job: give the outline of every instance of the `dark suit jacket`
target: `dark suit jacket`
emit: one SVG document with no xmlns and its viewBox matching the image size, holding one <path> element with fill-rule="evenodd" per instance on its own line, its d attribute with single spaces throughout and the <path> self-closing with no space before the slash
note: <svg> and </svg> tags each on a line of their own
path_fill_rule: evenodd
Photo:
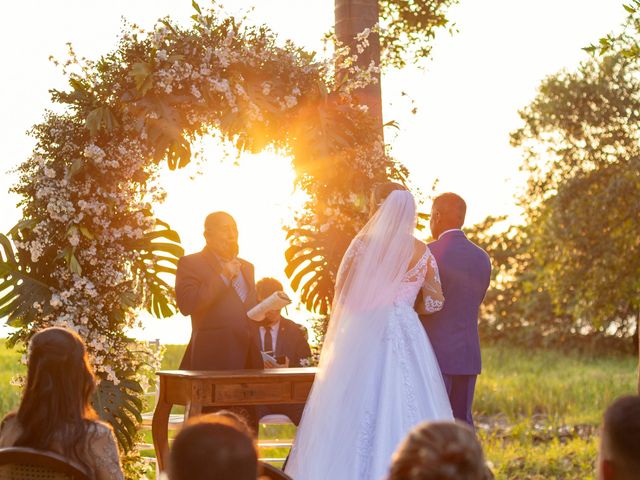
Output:
<svg viewBox="0 0 640 480">
<path fill-rule="evenodd" d="M 256 295 L 253 265 L 241 259 L 241 271 L 248 289 L 247 299 L 243 303 L 232 285 L 224 282 L 221 276 L 221 264 L 211 252 L 204 251 L 182 257 L 178 263 L 176 278 L 176 297 L 178 306 L 182 314 L 191 316 L 192 326 L 192 333 L 190 341 L 180 366 L 181 369 L 202 370 L 229 370 L 251 368 L 262 368 L 263 364 L 258 346 L 251 334 L 249 321 L 246 312 L 256 304 Z"/>
<path fill-rule="evenodd" d="M 285 356 L 289 358 L 289 367 L 300 367 L 300 361 L 311 356 L 311 351 L 305 335 L 304 327 L 288 319 L 281 317 L 275 351 L 275 356 Z M 261 339 L 259 325 L 254 322 L 252 328 L 254 337 L 261 348 Z"/>
<path fill-rule="evenodd" d="M 486 252 L 470 241 L 462 231 L 451 231 L 428 245 L 437 262 L 445 300 L 443 309 L 433 314 L 420 316 L 435 351 L 442 373 L 446 375 L 475 375 L 481 372 L 481 359 L 478 329 L 478 317 L 479 309 L 489 285 L 491 269 L 490 259 Z"/>
<path fill-rule="evenodd" d="M 290 320 L 283 317 L 280 321 L 275 351 L 275 356 L 285 356 L 289 358 L 289 367 L 300 367 L 300 361 L 311 356 L 311 351 L 305 333 L 304 327 Z M 304 407 L 304 405 L 266 405 L 258 407 L 258 417 L 262 417 L 269 414 L 282 414 L 287 415 L 294 424 L 298 425 L 300 421 Z M 254 322 L 252 328 L 254 337 L 259 347 L 262 347 L 259 325 Z"/>
</svg>

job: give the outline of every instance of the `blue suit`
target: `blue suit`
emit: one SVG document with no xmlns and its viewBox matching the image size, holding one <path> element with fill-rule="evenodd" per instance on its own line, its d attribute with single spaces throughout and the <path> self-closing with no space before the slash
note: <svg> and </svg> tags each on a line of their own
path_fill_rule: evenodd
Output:
<svg viewBox="0 0 640 480">
<path fill-rule="evenodd" d="M 478 325 L 479 308 L 484 298 L 490 282 L 491 266 L 489 257 L 486 252 L 469 240 L 461 230 L 454 230 L 442 234 L 439 239 L 428 245 L 437 262 L 445 300 L 443 309 L 433 314 L 419 316 L 435 351 L 450 399 L 453 412 L 455 417 L 474 426 L 471 410 L 477 375 L 481 372 L 481 358 Z"/>
</svg>

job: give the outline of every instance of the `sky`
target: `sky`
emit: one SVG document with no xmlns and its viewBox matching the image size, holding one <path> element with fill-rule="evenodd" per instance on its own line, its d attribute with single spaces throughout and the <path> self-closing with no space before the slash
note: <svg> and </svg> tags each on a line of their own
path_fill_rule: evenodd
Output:
<svg viewBox="0 0 640 480">
<path fill-rule="evenodd" d="M 400 129 L 386 131 L 386 140 L 393 148 L 393 154 L 409 168 L 413 184 L 428 193 L 437 178 L 437 192 L 453 191 L 462 195 L 468 203 L 467 224 L 478 222 L 488 215 L 510 214 L 515 219 L 518 213 L 514 197 L 526 181 L 518 169 L 521 162 L 520 153 L 509 145 L 509 133 L 520 125 L 518 111 L 534 98 L 538 85 L 547 76 L 565 68 L 572 69 L 587 55 L 580 49 L 604 35 L 619 28 L 625 16 L 621 0 L 461 0 L 448 14 L 458 29 L 454 35 L 442 30 L 435 40 L 432 57 L 421 68 L 413 67 L 387 72 L 382 80 L 384 121 L 396 120 Z M 19 220 L 18 199 L 7 191 L 17 178 L 11 171 L 29 156 L 35 141 L 25 133 L 51 107 L 48 89 L 67 87 L 62 73 L 48 60 L 50 55 L 63 59 L 67 42 L 71 42 L 79 55 L 94 59 L 114 49 L 122 27 L 122 18 L 150 29 L 158 18 L 166 16 L 185 24 L 193 12 L 190 0 L 112 0 L 108 2 L 89 0 L 23 0 L 2 3 L 3 27 L 0 31 L 0 148 L 0 232 L 6 232 Z M 283 253 L 286 243 L 283 227 L 304 196 L 293 190 L 293 174 L 288 160 L 269 152 L 229 159 L 212 139 L 201 140 L 205 162 L 178 172 L 167 172 L 161 177 L 168 190 L 167 202 L 157 206 L 157 215 L 179 232 L 187 253 L 202 249 L 201 223 L 208 212 L 225 209 L 234 215 L 239 223 L 241 255 L 255 264 L 257 277 L 273 276 L 285 282 Z M 322 36 L 333 24 L 333 0 L 229 0 L 222 3 L 228 13 L 246 12 L 250 22 L 267 24 L 281 39 L 289 39 L 311 50 L 323 52 Z M 145 328 L 134 332 L 135 336 L 175 343 L 189 339 L 189 320 L 179 316 L 164 320 L 145 319 Z M 295 320 L 304 321 L 309 315 L 302 312 L 289 312 Z"/>
</svg>

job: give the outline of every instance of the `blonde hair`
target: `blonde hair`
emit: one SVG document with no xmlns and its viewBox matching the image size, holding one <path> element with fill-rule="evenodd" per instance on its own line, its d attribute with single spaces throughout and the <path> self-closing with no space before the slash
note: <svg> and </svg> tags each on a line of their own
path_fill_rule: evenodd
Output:
<svg viewBox="0 0 640 480">
<path fill-rule="evenodd" d="M 393 455 L 393 459 L 388 480 L 484 480 L 494 478 L 486 465 L 482 449 L 472 429 L 465 424 L 458 422 L 425 422 L 414 428 Z"/>
</svg>

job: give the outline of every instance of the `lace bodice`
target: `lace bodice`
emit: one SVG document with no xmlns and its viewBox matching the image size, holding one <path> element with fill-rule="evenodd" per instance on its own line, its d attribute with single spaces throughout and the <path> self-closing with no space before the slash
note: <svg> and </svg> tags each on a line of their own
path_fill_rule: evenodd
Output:
<svg viewBox="0 0 640 480">
<path fill-rule="evenodd" d="M 398 291 L 396 297 L 395 303 L 413 306 L 420 291 L 422 290 L 422 305 L 418 305 L 418 309 L 420 313 L 433 313 L 442 309 L 444 302 L 439 274 L 437 264 L 435 258 L 427 246 L 425 253 L 411 269 L 407 271 Z"/>
</svg>

